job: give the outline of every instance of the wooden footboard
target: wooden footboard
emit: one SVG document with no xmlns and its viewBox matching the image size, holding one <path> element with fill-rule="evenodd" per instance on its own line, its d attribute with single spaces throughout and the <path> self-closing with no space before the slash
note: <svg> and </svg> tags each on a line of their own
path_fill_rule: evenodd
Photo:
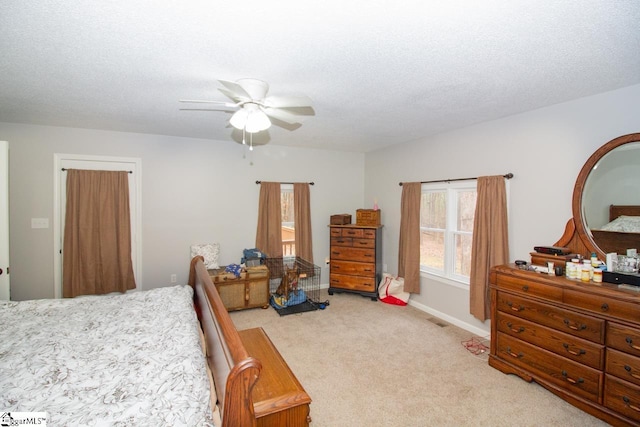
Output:
<svg viewBox="0 0 640 427">
<path fill-rule="evenodd" d="M 214 379 L 220 409 L 222 417 L 222 427 L 235 427 L 256 426 L 256 420 L 252 395 L 253 388 L 260 374 L 262 366 L 260 361 L 250 356 L 244 346 L 239 335 L 212 282 L 201 257 L 194 257 L 191 262 L 189 278 L 189 284 L 194 287 L 196 309 L 204 333 L 207 351 L 206 358 Z"/>
</svg>

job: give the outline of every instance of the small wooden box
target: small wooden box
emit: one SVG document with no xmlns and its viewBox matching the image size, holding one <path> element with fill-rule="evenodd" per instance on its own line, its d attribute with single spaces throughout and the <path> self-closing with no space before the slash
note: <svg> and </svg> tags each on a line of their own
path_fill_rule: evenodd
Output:
<svg viewBox="0 0 640 427">
<path fill-rule="evenodd" d="M 546 266 L 546 262 L 553 262 L 555 267 L 560 266 L 564 268 L 567 261 L 571 261 L 572 258 L 576 258 L 578 256 L 575 254 L 557 255 L 540 253 L 536 252 L 530 252 L 531 258 L 531 263 L 534 265 Z"/>
<path fill-rule="evenodd" d="M 366 209 L 357 209 L 356 212 L 356 225 L 363 226 L 377 226 L 381 225 L 380 210 Z"/>
<path fill-rule="evenodd" d="M 352 218 L 350 214 L 338 214 L 334 215 L 331 215 L 330 220 L 330 225 L 342 225 L 351 224 Z"/>
</svg>

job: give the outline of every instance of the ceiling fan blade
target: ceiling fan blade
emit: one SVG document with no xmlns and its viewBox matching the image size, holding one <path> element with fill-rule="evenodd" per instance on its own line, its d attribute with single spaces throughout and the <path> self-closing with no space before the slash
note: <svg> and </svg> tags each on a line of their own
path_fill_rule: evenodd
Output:
<svg viewBox="0 0 640 427">
<path fill-rule="evenodd" d="M 238 83 L 229 81 L 221 80 L 217 80 L 226 88 L 219 88 L 220 91 L 232 99 L 243 99 L 247 100 L 251 99 L 251 95 L 241 86 Z"/>
<path fill-rule="evenodd" d="M 222 101 L 202 100 L 181 99 L 179 102 L 188 103 L 205 103 L 216 104 L 227 107 L 235 107 L 239 106 L 239 105 L 235 103 L 231 103 Z"/>
<path fill-rule="evenodd" d="M 236 110 L 231 110 L 223 106 L 220 106 L 222 107 L 218 109 L 212 108 L 179 108 L 180 111 L 208 111 L 227 112 L 233 112 Z"/>
<path fill-rule="evenodd" d="M 312 104 L 312 100 L 308 97 L 303 95 L 301 96 L 270 96 L 265 99 L 264 103 L 266 107 L 277 108 L 304 107 L 310 107 Z"/>
<path fill-rule="evenodd" d="M 235 93 L 225 88 L 218 88 L 219 91 L 229 98 L 237 102 L 238 105 L 251 100 L 250 98 L 243 96 L 239 96 Z"/>
<path fill-rule="evenodd" d="M 295 123 L 299 123 L 299 117 L 294 114 L 288 112 L 280 109 L 264 107 L 263 110 L 268 116 L 286 123 L 292 124 Z"/>
</svg>

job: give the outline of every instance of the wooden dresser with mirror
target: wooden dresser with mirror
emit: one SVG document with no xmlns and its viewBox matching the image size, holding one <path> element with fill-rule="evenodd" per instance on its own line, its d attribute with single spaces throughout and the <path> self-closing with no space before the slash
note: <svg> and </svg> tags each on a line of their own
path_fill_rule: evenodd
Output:
<svg viewBox="0 0 640 427">
<path fill-rule="evenodd" d="M 640 291 L 620 288 L 618 284 L 587 282 L 520 269 L 509 265 L 493 267 L 490 274 L 491 312 L 491 347 L 488 364 L 504 373 L 515 374 L 527 381 L 535 381 L 571 404 L 613 425 L 640 425 Z M 628 160 L 640 158 L 640 133 L 620 136 L 602 146 L 587 160 L 576 181 L 573 197 L 573 217 L 568 221 L 564 235 L 553 245 L 567 247 L 573 252 L 588 257 L 594 252 L 603 260 L 608 252 L 626 253 L 627 248 L 640 249 L 629 245 L 640 241 L 631 233 L 623 232 L 616 239 L 616 231 L 603 237 L 595 230 L 614 219 L 606 216 L 610 205 L 626 207 L 625 215 L 640 215 L 640 159 L 634 166 Z M 605 192 L 608 185 L 606 173 L 615 175 L 616 188 Z M 625 158 L 620 166 L 618 158 Z"/>
</svg>

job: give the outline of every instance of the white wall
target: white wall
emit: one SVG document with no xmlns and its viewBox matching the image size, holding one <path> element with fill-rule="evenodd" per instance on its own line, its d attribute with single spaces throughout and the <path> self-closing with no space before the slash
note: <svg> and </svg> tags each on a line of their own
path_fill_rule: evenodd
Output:
<svg viewBox="0 0 640 427">
<path fill-rule="evenodd" d="M 142 158 L 142 285 L 144 289 L 170 285 L 170 274 L 177 274 L 179 283 L 186 283 L 188 273 L 189 247 L 192 243 L 220 242 L 221 246 L 221 264 L 239 263 L 243 248 L 254 248 L 259 188 L 255 180 L 269 181 L 316 182 L 311 189 L 312 226 L 315 263 L 322 266 L 322 283 L 328 283 L 328 271 L 323 262 L 329 254 L 328 226 L 330 214 L 352 212 L 362 207 L 364 187 L 364 154 L 281 147 L 272 144 L 255 148 L 251 158 L 243 158 L 243 147 L 233 142 L 56 127 L 0 123 L 0 139 L 9 141 L 10 199 L 10 246 L 12 299 L 53 298 L 53 270 L 54 254 L 53 229 L 31 229 L 31 218 L 48 218 L 53 223 L 53 153 L 133 157 Z"/>
<path fill-rule="evenodd" d="M 399 182 L 513 173 L 515 177 L 510 181 L 510 259 L 528 259 L 533 246 L 556 243 L 571 215 L 571 198 L 576 177 L 585 161 L 597 148 L 617 136 L 640 131 L 636 102 L 640 97 L 639 85 L 473 126 L 411 143 L 402 144 L 367 154 L 348 153 L 281 147 L 272 144 L 256 148 L 253 154 L 253 167 L 243 156 L 242 147 L 231 142 L 65 128 L 0 123 L 0 138 L 10 142 L 10 220 L 12 295 L 17 299 L 53 297 L 53 229 L 30 229 L 30 218 L 53 218 L 53 152 L 132 157 L 142 158 L 143 269 L 142 282 L 145 288 L 168 285 L 170 274 L 177 273 L 179 282 L 186 282 L 190 243 L 220 241 L 222 263 L 238 262 L 243 248 L 254 246 L 259 188 L 254 181 L 316 181 L 312 190 L 312 202 L 315 263 L 323 266 L 322 283 L 328 283 L 328 272 L 323 260 L 329 252 L 328 221 L 332 213 L 354 213 L 357 208 L 371 207 L 376 198 L 382 212 L 383 232 L 383 262 L 391 273 L 397 272 L 399 213 L 401 190 Z M 489 331 L 489 325 L 469 316 L 468 290 L 423 277 L 421 294 L 412 297 L 412 304 L 479 334 Z"/>
<path fill-rule="evenodd" d="M 640 84 L 630 87 L 497 120 L 480 124 L 411 143 L 403 144 L 368 153 L 365 160 L 365 204 L 370 205 L 377 198 L 383 221 L 384 260 L 390 273 L 397 273 L 397 261 L 401 188 L 399 182 L 406 182 L 505 174 L 511 172 L 516 176 L 510 180 L 510 260 L 521 259 L 530 260 L 530 253 L 535 245 L 551 245 L 562 236 L 567 220 L 572 216 L 571 199 L 576 178 L 585 161 L 596 149 L 617 136 L 640 131 L 638 104 L 640 97 Z M 422 276 L 420 294 L 412 297 L 413 303 L 430 312 L 480 334 L 489 330 L 489 322 L 481 323 L 469 314 L 469 291 Z"/>
</svg>

